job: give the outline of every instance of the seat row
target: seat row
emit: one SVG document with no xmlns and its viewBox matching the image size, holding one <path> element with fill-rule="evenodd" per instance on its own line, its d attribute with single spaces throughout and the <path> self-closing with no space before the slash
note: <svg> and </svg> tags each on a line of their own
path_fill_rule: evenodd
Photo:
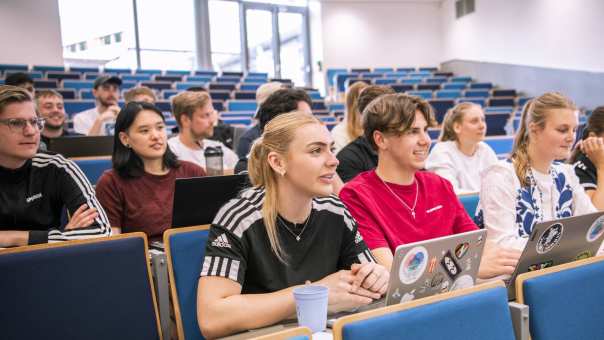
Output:
<svg viewBox="0 0 604 340">
<path fill-rule="evenodd" d="M 11 309 L 0 314 L 4 338 L 77 338 L 98 339 L 117 338 L 140 339 L 161 339 L 170 327 L 161 327 L 156 294 L 151 276 L 150 257 L 146 236 L 140 232 L 105 238 L 0 250 L 0 271 L 11 274 L 0 277 L 0 298 Z M 444 338 L 451 339 L 528 339 L 529 333 L 533 339 L 604 339 L 604 328 L 599 320 L 603 308 L 604 291 L 599 286 L 604 278 L 604 257 L 595 257 L 520 275 L 516 282 L 516 303 L 509 303 L 504 282 L 497 281 L 344 317 L 337 320 L 333 328 L 333 339 L 400 339 L 404 333 L 405 338 L 424 339 Z M 197 282 L 208 236 L 208 225 L 167 230 L 164 236 L 171 296 L 179 339 L 203 339 L 197 323 Z M 270 335 L 269 339 L 281 339 L 301 335 L 312 339 L 308 331 L 299 329 Z"/>
</svg>

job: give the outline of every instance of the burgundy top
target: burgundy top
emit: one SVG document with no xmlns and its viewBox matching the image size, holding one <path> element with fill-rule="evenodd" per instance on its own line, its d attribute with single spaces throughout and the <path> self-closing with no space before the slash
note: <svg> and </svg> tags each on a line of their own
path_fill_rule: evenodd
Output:
<svg viewBox="0 0 604 340">
<path fill-rule="evenodd" d="M 154 175 L 146 173 L 142 176 L 137 178 L 122 178 L 113 169 L 105 171 L 96 185 L 96 196 L 105 210 L 112 226 L 121 228 L 123 232 L 143 231 L 151 238 L 160 240 L 164 231 L 171 227 L 174 195 L 175 179 L 180 178 L 197 177 L 206 175 L 204 170 L 195 164 L 180 160 L 180 167 L 173 169 L 166 175 Z"/>
<path fill-rule="evenodd" d="M 358 224 L 359 231 L 370 249 L 385 247 L 389 248 L 394 253 L 397 246 L 404 244 L 470 231 L 478 229 L 468 215 L 454 192 L 451 184 L 445 179 L 431 172 L 419 171 L 415 173 L 415 182 L 410 185 L 400 185 L 382 182 L 373 169 L 359 175 L 345 185 L 340 192 L 340 197 Z M 417 200 L 414 219 L 409 208 L 413 206 L 417 193 Z M 401 200 L 408 206 L 404 205 Z"/>
</svg>

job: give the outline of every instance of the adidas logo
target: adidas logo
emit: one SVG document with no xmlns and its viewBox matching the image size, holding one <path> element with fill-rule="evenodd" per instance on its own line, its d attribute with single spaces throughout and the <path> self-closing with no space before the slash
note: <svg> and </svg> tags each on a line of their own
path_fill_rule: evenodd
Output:
<svg viewBox="0 0 604 340">
<path fill-rule="evenodd" d="M 223 232 L 223 234 L 219 236 L 212 242 L 212 246 L 224 248 L 231 248 L 231 246 L 225 234 Z"/>
</svg>

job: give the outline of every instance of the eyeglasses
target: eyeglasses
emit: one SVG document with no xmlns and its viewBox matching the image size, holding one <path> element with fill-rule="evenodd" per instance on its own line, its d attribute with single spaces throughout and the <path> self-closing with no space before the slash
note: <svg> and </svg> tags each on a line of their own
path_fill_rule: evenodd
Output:
<svg viewBox="0 0 604 340">
<path fill-rule="evenodd" d="M 34 128 L 38 130 L 42 130 L 45 124 L 45 120 L 42 118 L 37 117 L 37 118 L 28 119 L 14 118 L 4 119 L 0 119 L 0 123 L 8 126 L 12 133 L 18 133 L 23 132 L 25 128 L 28 124 Z"/>
</svg>

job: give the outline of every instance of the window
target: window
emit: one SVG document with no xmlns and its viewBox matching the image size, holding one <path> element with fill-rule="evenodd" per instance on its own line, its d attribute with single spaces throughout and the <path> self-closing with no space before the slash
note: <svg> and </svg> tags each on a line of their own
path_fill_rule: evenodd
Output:
<svg viewBox="0 0 604 340">
<path fill-rule="evenodd" d="M 195 68 L 195 44 L 196 38 L 195 33 L 193 0 L 173 0 L 169 2 L 154 0 L 137 0 L 138 21 L 141 56 L 141 69 L 169 69 L 190 70 Z"/>
<path fill-rule="evenodd" d="M 239 16 L 239 3 L 231 1 L 226 1 L 212 0 L 208 2 L 209 10 L 210 40 L 211 42 L 211 56 L 214 70 L 222 71 L 242 71 L 241 41 L 241 30 Z"/>
<path fill-rule="evenodd" d="M 114 34 L 114 40 L 116 43 L 120 43 L 122 40 L 122 32 L 119 32 Z"/>
<path fill-rule="evenodd" d="M 107 35 L 102 38 L 102 42 L 106 45 L 112 44 L 111 43 L 111 35 Z"/>
<path fill-rule="evenodd" d="M 66 64 L 75 65 L 90 65 L 93 59 L 99 66 L 114 67 L 126 67 L 131 68 L 136 67 L 136 56 L 133 19 L 132 2 L 119 0 L 90 1 L 70 0 L 58 0 L 62 41 L 65 46 L 77 46 L 78 48 L 73 47 L 64 49 L 64 59 Z M 122 34 L 124 44 L 105 44 L 105 37 L 118 33 Z"/>
</svg>

